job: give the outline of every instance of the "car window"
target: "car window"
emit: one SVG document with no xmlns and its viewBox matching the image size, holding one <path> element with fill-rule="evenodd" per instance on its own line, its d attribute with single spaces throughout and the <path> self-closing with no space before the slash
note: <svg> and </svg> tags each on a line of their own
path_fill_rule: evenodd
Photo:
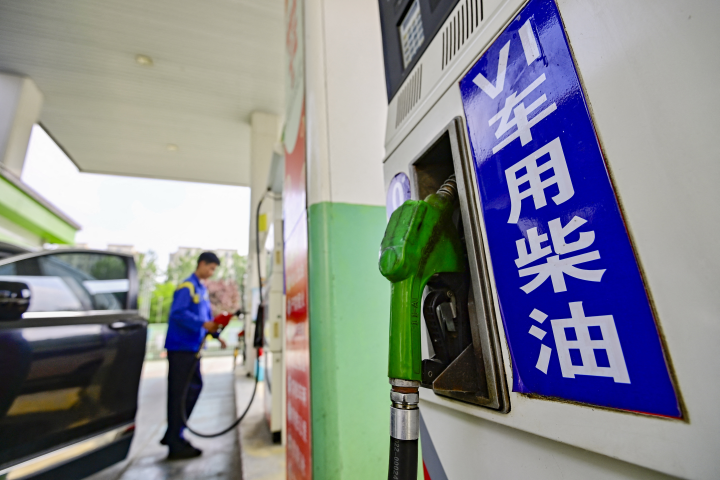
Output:
<svg viewBox="0 0 720 480">
<path fill-rule="evenodd" d="M 16 264 L 14 263 L 10 263 L 12 264 L 0 265 L 0 275 L 16 275 Z"/>
<path fill-rule="evenodd" d="M 126 259 L 121 256 L 98 253 L 70 252 L 57 253 L 20 260 L 0 266 L 0 280 L 25 282 L 31 290 L 31 298 L 29 312 L 58 311 L 107 310 L 122 310 L 126 304 L 129 290 L 128 265 Z"/>
<path fill-rule="evenodd" d="M 9 281 L 22 282 L 28 285 L 31 293 L 31 298 L 29 307 L 27 311 L 32 312 L 80 311 L 87 310 L 91 299 L 87 295 L 85 304 L 63 279 L 56 277 L 28 276 L 18 276 L 0 275 L 0 281 Z"/>
</svg>

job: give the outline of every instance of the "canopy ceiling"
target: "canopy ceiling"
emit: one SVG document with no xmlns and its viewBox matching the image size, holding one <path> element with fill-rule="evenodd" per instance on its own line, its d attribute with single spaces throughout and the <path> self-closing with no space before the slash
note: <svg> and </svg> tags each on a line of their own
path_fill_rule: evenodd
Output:
<svg viewBox="0 0 720 480">
<path fill-rule="evenodd" d="M 250 184 L 250 113 L 255 110 L 281 115 L 283 104 L 284 6 L 282 0 L 32 0 L 5 0 L 0 3 L 0 70 L 32 77 L 45 97 L 41 122 L 82 171 L 239 185 Z M 153 65 L 139 64 L 137 55 L 149 56 Z"/>
</svg>

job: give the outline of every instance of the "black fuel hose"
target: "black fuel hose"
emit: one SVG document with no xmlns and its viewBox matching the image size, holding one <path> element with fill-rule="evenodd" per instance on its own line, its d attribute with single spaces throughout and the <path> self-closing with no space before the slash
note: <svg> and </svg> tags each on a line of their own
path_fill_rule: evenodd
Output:
<svg viewBox="0 0 720 480">
<path fill-rule="evenodd" d="M 245 417 L 249 410 L 253 402 L 257 390 L 259 373 L 259 361 L 256 367 L 254 384 L 251 396 L 246 408 L 243 412 L 230 426 L 219 432 L 208 434 L 196 431 L 188 425 L 187 406 L 187 397 L 191 383 L 191 381 L 200 360 L 200 356 L 197 355 L 186 382 L 181 399 L 181 413 L 183 424 L 189 431 L 198 436 L 204 438 L 214 438 L 225 434 L 236 428 Z"/>
<path fill-rule="evenodd" d="M 418 456 L 418 440 L 399 440 L 390 436 L 390 462 L 389 467 L 388 480 L 417 480 Z"/>
<path fill-rule="evenodd" d="M 262 343 L 262 331 L 260 335 L 259 345 L 256 345 L 256 360 L 255 379 L 252 393 L 246 408 L 243 412 L 230 426 L 219 432 L 208 434 L 196 431 L 188 425 L 188 416 L 186 412 L 187 406 L 187 397 L 193 376 L 201 358 L 200 354 L 204 344 L 204 340 L 199 349 L 194 362 L 184 386 L 181 401 L 181 416 L 184 427 L 197 436 L 204 438 L 214 438 L 225 434 L 236 428 L 245 417 L 251 407 L 257 391 L 259 372 L 259 353 Z M 263 314 L 263 297 L 260 255 L 259 234 L 260 230 L 259 225 L 259 217 L 262 204 L 270 190 L 269 189 L 263 193 L 258 203 L 256 214 L 256 251 L 259 286 L 259 304 L 260 306 L 258 316 Z M 258 321 L 258 328 L 262 328 L 263 323 Z M 257 332 L 255 337 L 258 338 Z"/>
</svg>

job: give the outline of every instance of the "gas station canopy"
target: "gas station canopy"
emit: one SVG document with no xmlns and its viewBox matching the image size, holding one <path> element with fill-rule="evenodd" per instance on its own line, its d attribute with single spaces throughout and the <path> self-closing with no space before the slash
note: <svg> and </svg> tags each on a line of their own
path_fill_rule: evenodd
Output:
<svg viewBox="0 0 720 480">
<path fill-rule="evenodd" d="M 250 116 L 253 111 L 281 114 L 283 106 L 284 11 L 282 1 L 230 0 L 210 0 L 202 2 L 187 0 L 110 0 L 102 2 L 79 0 L 70 2 L 9 0 L 0 4 L 0 71 L 29 76 L 45 96 L 40 121 L 81 171 L 238 185 L 250 184 Z"/>
</svg>

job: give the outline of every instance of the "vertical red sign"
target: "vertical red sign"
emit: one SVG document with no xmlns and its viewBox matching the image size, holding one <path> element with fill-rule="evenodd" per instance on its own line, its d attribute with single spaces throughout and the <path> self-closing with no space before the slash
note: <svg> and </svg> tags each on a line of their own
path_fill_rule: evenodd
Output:
<svg viewBox="0 0 720 480">
<path fill-rule="evenodd" d="M 310 480 L 312 475 L 309 327 L 308 308 L 308 242 L 307 219 L 305 115 L 303 8 L 302 0 L 285 0 L 286 24 L 286 121 L 283 138 L 285 153 L 285 177 L 283 197 L 286 302 L 286 336 L 287 408 L 287 480 Z"/>
<path fill-rule="evenodd" d="M 307 220 L 304 212 L 285 247 L 286 262 L 287 300 L 286 333 L 287 403 L 287 480 L 303 480 L 312 478 L 310 390 L 308 309 L 307 304 L 308 295 L 307 228 Z"/>
</svg>

